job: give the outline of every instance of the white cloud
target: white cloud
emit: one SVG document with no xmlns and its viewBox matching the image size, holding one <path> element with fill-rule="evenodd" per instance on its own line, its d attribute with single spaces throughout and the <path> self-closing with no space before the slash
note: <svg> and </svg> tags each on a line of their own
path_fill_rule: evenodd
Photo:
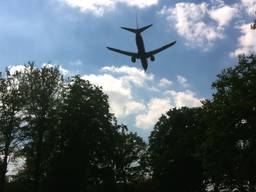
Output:
<svg viewBox="0 0 256 192">
<path fill-rule="evenodd" d="M 131 89 L 131 88 L 128 83 L 119 78 L 117 78 L 113 76 L 108 74 L 98 75 L 90 74 L 92 75 L 86 75 L 82 76 L 82 78 L 88 80 L 92 83 L 103 88 L 103 91 L 109 96 L 109 100 L 111 108 L 111 110 L 117 117 L 121 118 L 126 116 L 133 112 L 133 109 L 135 108 L 138 110 L 134 111 L 135 113 L 140 111 L 144 109 L 144 106 L 138 102 L 134 101 L 132 96 Z"/>
<path fill-rule="evenodd" d="M 188 88 L 189 86 L 189 84 L 186 78 L 180 75 L 177 75 L 176 78 L 178 83 L 184 88 Z"/>
<path fill-rule="evenodd" d="M 134 100 L 132 100 L 128 101 L 125 105 L 125 111 L 124 115 L 127 116 L 131 114 L 135 114 L 145 110 L 145 105 L 142 103 L 138 102 Z"/>
<path fill-rule="evenodd" d="M 237 8 L 228 6 L 227 5 L 216 9 L 214 9 L 210 10 L 209 13 L 210 17 L 217 22 L 219 27 L 224 27 L 230 23 L 230 22 L 236 14 L 237 14 L 238 10 Z"/>
<path fill-rule="evenodd" d="M 140 114 L 136 116 L 136 126 L 139 128 L 145 129 L 149 129 L 153 127 L 153 126 L 157 121 L 161 115 L 165 113 L 172 107 L 171 103 L 172 102 L 168 99 L 152 98 L 147 105 L 147 109 L 145 113 Z"/>
<path fill-rule="evenodd" d="M 159 0 L 114 0 L 58 0 L 65 3 L 70 6 L 75 8 L 79 8 L 81 12 L 90 12 L 98 16 L 101 16 L 106 12 L 114 9 L 118 3 L 122 3 L 128 6 L 137 7 L 141 9 L 144 8 L 152 6 L 157 4 Z"/>
<path fill-rule="evenodd" d="M 199 4 L 194 3 L 190 3 L 184 2 L 176 3 L 175 7 L 169 7 L 171 8 L 164 7 L 160 12 L 160 14 L 165 15 L 168 22 L 171 27 L 175 26 L 178 34 L 183 37 L 187 40 L 187 45 L 193 47 L 197 47 L 201 48 L 205 51 L 209 49 L 216 40 L 224 38 L 224 31 L 226 26 L 228 25 L 235 15 L 237 11 L 237 7 L 225 5 L 223 1 L 216 1 L 209 4 L 204 2 Z"/>
<path fill-rule="evenodd" d="M 256 0 L 241 0 L 241 3 L 245 8 L 248 14 L 251 16 L 255 15 L 256 7 Z"/>
<path fill-rule="evenodd" d="M 248 54 L 255 53 L 256 51 L 256 30 L 252 30 L 250 26 L 250 24 L 244 24 L 239 27 L 241 28 L 239 28 L 242 34 L 239 38 L 238 41 L 238 47 L 235 51 L 231 53 L 231 56 L 236 56 L 240 54 Z"/>
<path fill-rule="evenodd" d="M 202 105 L 201 100 L 203 100 L 203 98 L 197 98 L 193 92 L 186 90 L 187 91 L 179 92 L 171 91 L 167 91 L 164 93 L 172 98 L 173 98 L 175 106 L 176 107 L 178 108 L 186 106 L 189 107 L 198 107 Z"/>
<path fill-rule="evenodd" d="M 152 129 L 154 124 L 155 124 L 162 114 L 166 113 L 169 110 L 174 107 L 178 108 L 186 106 L 189 107 L 198 107 L 202 105 L 201 100 L 203 100 L 203 98 L 197 98 L 195 94 L 195 93 L 192 92 L 187 90 L 188 91 L 183 91 L 177 92 L 173 90 L 169 90 L 163 93 L 164 97 L 160 98 L 152 98 L 147 105 L 147 106 L 143 112 L 137 114 L 135 119 L 136 121 L 136 125 L 138 128 L 147 129 Z"/>
<path fill-rule="evenodd" d="M 120 67 L 116 67 L 110 66 L 112 67 L 105 67 L 100 70 L 104 74 L 94 75 L 96 74 L 85 75 L 81 77 L 88 80 L 95 85 L 102 86 L 103 90 L 109 97 L 110 104 L 112 112 L 119 118 L 123 118 L 130 115 L 139 113 L 145 109 L 143 102 L 136 100 L 133 95 L 132 90 L 133 86 L 142 87 L 145 81 L 153 81 L 153 74 L 147 74 L 143 71 L 133 67 L 124 66 Z"/>
<path fill-rule="evenodd" d="M 164 97 L 160 98 L 152 98 L 147 105 L 146 109 L 143 113 L 139 113 L 136 117 L 136 125 L 138 128 L 147 129 L 151 129 L 153 126 L 161 116 L 161 115 L 165 113 L 169 110 L 174 107 L 179 108 L 186 106 L 189 107 L 198 107 L 202 105 L 201 100 L 203 100 L 203 98 L 197 98 L 195 94 L 191 91 L 188 90 L 184 91 L 177 92 L 173 90 L 168 90 L 163 93 Z"/>
<path fill-rule="evenodd" d="M 165 78 L 161 78 L 163 79 L 160 79 L 159 86 L 165 88 L 165 87 L 169 87 L 172 86 L 173 82 Z"/>
<path fill-rule="evenodd" d="M 152 6 L 158 4 L 159 0 L 115 0 L 115 2 L 118 2 L 123 3 L 129 6 L 132 6 L 140 8 L 144 8 Z"/>
<path fill-rule="evenodd" d="M 24 72 L 25 66 L 23 65 L 17 65 L 15 66 L 9 66 L 8 69 L 11 75 L 13 75 L 17 72 Z"/>
<path fill-rule="evenodd" d="M 109 96 L 109 100 L 112 112 L 116 115 L 119 120 L 127 118 L 128 116 L 135 121 L 136 128 L 148 129 L 152 129 L 158 118 L 172 107 L 188 106 L 193 107 L 201 105 L 200 100 L 193 91 L 186 90 L 189 86 L 188 80 L 184 77 L 179 75 L 176 80 L 185 90 L 177 92 L 172 86 L 173 82 L 165 78 L 161 78 L 158 82 L 153 74 L 148 74 L 141 70 L 134 67 L 124 66 L 119 67 L 107 66 L 100 69 L 100 74 L 96 75 L 95 74 L 83 75 L 82 78 L 88 80 L 95 85 L 102 86 L 104 92 Z"/>
<path fill-rule="evenodd" d="M 66 76 L 70 75 L 70 71 L 66 69 L 61 65 L 59 65 L 48 63 L 44 63 L 43 62 L 42 67 L 51 68 L 53 68 L 57 66 L 59 71 L 61 75 Z"/>
<path fill-rule="evenodd" d="M 67 76 L 71 73 L 69 71 L 62 66 L 60 64 L 59 69 L 60 73 L 64 76 Z"/>
<path fill-rule="evenodd" d="M 154 79 L 154 77 L 152 74 L 148 74 L 141 70 L 136 69 L 138 68 L 133 67 L 123 66 L 119 68 L 112 66 L 106 66 L 108 67 L 104 67 L 100 70 L 103 72 L 106 72 L 115 74 L 122 75 L 122 79 L 127 82 L 132 83 L 138 86 L 143 86 L 145 81 L 150 81 Z"/>
<path fill-rule="evenodd" d="M 108 74 L 98 75 L 93 74 L 89 75 L 83 75 L 82 78 L 88 80 L 92 83 L 98 86 L 102 86 L 103 90 L 108 93 L 111 92 L 117 92 L 121 95 L 124 96 L 129 99 L 129 98 L 133 97 L 131 95 L 131 90 L 128 84 L 120 79 L 112 76 L 113 75 Z"/>
</svg>

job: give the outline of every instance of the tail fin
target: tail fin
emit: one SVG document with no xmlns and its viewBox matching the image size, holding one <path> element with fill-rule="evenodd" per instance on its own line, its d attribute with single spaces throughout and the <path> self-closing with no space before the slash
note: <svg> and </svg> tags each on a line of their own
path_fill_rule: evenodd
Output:
<svg viewBox="0 0 256 192">
<path fill-rule="evenodd" d="M 138 29 L 127 28 L 125 27 L 121 27 L 122 29 L 135 33 L 141 33 L 147 29 L 152 26 L 152 24 Z"/>
</svg>

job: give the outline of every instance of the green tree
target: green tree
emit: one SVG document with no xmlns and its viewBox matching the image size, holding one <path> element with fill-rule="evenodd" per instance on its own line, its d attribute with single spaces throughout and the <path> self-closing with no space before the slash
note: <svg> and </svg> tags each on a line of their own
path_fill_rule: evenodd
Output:
<svg viewBox="0 0 256 192">
<path fill-rule="evenodd" d="M 64 81 L 58 69 L 49 65 L 41 68 L 36 68 L 33 63 L 28 63 L 23 72 L 18 73 L 14 84 L 18 94 L 6 92 L 4 88 L 0 90 L 0 94 L 3 96 L 8 93 L 6 101 L 12 101 L 5 104 L 12 107 L 12 102 L 17 109 L 14 117 L 22 123 L 16 125 L 20 137 L 16 139 L 22 142 L 20 145 L 21 149 L 18 154 L 22 156 L 25 160 L 24 168 L 13 178 L 12 182 L 8 187 L 9 190 L 31 191 L 35 192 L 44 191 L 116 191 L 121 183 L 129 187 L 134 186 L 145 181 L 149 175 L 147 146 L 143 139 L 134 133 L 128 132 L 127 127 L 123 125 L 118 125 L 114 116 L 110 111 L 107 95 L 103 93 L 101 88 L 93 85 L 88 81 L 82 79 L 78 76 L 72 77 Z M 17 105 L 17 98 L 21 101 L 22 105 Z M 5 122 L 4 115 L 0 119 Z M 8 86 L 4 87 L 9 90 Z M 18 117 L 22 117 L 21 121 Z"/>
<path fill-rule="evenodd" d="M 8 70 L 5 78 L 1 73 L 0 82 L 0 192 L 4 192 L 6 184 L 6 176 L 8 164 L 10 157 L 13 156 L 16 151 L 20 141 L 21 140 L 20 135 L 20 130 L 21 116 L 20 118 L 21 96 L 16 79 L 17 74 L 12 76 L 9 74 Z"/>
<path fill-rule="evenodd" d="M 239 57 L 239 64 L 233 67 L 225 69 L 222 73 L 218 75 L 218 79 L 212 85 L 215 90 L 212 100 L 204 102 L 204 109 L 208 123 L 208 129 L 204 145 L 205 158 L 204 163 L 207 169 L 207 173 L 212 180 L 216 187 L 217 192 L 221 186 L 231 189 L 237 188 L 240 191 L 244 191 L 249 190 L 254 191 L 256 182 L 255 172 L 256 168 L 256 98 L 256 55 L 246 56 L 243 55 Z"/>
<path fill-rule="evenodd" d="M 121 125 L 119 135 L 116 139 L 116 144 L 114 157 L 115 161 L 116 182 L 122 184 L 125 192 L 127 189 L 127 185 L 134 185 L 138 183 L 143 183 L 149 176 L 149 168 L 147 162 L 147 146 L 143 139 L 135 133 L 128 132 L 127 126 Z"/>
<path fill-rule="evenodd" d="M 24 145 L 23 153 L 26 159 L 26 167 L 24 171 L 28 177 L 27 181 L 33 181 L 33 191 L 36 192 L 41 190 L 41 186 L 45 177 L 47 162 L 50 157 L 55 145 L 54 131 L 58 123 L 58 106 L 60 102 L 60 96 L 61 76 L 59 70 L 55 67 L 47 66 L 47 65 L 41 68 L 36 68 L 32 62 L 25 66 L 24 72 L 21 73 L 18 80 L 19 82 L 19 88 L 22 95 L 24 106 L 23 110 L 24 120 L 28 126 L 22 131 L 26 141 Z"/>
<path fill-rule="evenodd" d="M 93 189 L 98 188 L 103 185 L 113 190 L 114 184 L 113 160 L 112 159 L 114 148 L 114 142 L 117 135 L 118 125 L 117 127 L 113 116 L 109 111 L 108 97 L 103 93 L 101 89 L 80 78 L 79 76 L 75 76 L 66 86 L 63 97 L 64 99 L 61 118 L 60 135 L 58 143 L 58 152 L 53 159 L 49 167 L 49 177 L 48 181 L 49 191 L 54 191 L 58 190 L 65 191 L 89 191 Z"/>
<path fill-rule="evenodd" d="M 156 190 L 159 191 L 188 192 L 199 191 L 204 189 L 204 180 L 202 164 L 200 158 L 200 149 L 204 131 L 204 127 L 202 119 L 202 113 L 200 108 L 184 108 L 178 109 L 172 109 L 162 116 L 156 124 L 149 138 L 149 149 L 151 157 L 151 162 L 153 174 L 153 181 L 156 186 Z"/>
</svg>

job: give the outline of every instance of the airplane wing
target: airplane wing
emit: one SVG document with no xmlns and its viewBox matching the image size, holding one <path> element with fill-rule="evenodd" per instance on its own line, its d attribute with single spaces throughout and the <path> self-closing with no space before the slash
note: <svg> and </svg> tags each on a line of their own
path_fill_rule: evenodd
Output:
<svg viewBox="0 0 256 192">
<path fill-rule="evenodd" d="M 172 46 L 177 42 L 175 40 L 174 42 L 167 44 L 159 48 L 152 51 L 147 52 L 146 55 L 147 58 L 151 56 L 151 55 L 155 55 L 164 50 Z"/>
<path fill-rule="evenodd" d="M 107 47 L 109 50 L 122 54 L 132 57 L 139 58 L 138 54 L 137 53 L 129 52 L 117 49 L 109 47 Z"/>
</svg>

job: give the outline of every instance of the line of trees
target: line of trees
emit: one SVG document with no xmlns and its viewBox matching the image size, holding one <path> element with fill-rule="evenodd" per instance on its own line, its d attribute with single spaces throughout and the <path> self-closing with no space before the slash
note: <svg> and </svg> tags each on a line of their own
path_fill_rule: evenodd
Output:
<svg viewBox="0 0 256 192">
<path fill-rule="evenodd" d="M 204 192 L 209 191 L 220 192 L 224 190 L 232 192 L 236 191 L 247 192 L 256 191 L 256 55 L 250 56 L 240 56 L 238 65 L 224 70 L 219 74 L 217 79 L 212 85 L 214 92 L 211 99 L 202 101 L 202 106 L 197 108 L 175 108 L 171 109 L 159 119 L 150 135 L 148 145 L 135 133 L 129 132 L 125 125 L 119 125 L 114 116 L 109 110 L 108 98 L 99 87 L 93 85 L 77 76 L 68 78 L 63 78 L 58 69 L 53 67 L 36 68 L 33 63 L 29 63 L 22 72 L 1 74 L 0 83 L 0 192 L 15 191 L 33 192 L 54 191 L 81 191 L 86 192 L 117 191 L 131 192 L 140 191 Z M 9 162 L 20 157 L 25 161 L 23 168 L 14 176 L 10 177 L 6 175 Z"/>
<path fill-rule="evenodd" d="M 109 111 L 108 97 L 102 92 L 101 88 L 95 86 L 77 76 L 70 78 L 64 79 L 56 67 L 45 66 L 41 68 L 36 68 L 33 63 L 29 63 L 22 72 L 1 74 L 0 83 L 0 151 L 1 155 L 0 168 L 0 192 L 9 191 L 39 192 L 44 191 L 114 191 L 120 188 L 126 188 L 128 183 L 137 182 L 137 179 L 143 180 L 144 174 L 142 167 L 145 163 L 141 162 L 146 151 L 146 144 L 142 139 L 134 133 L 129 132 L 124 125 L 118 125 L 114 116 Z M 9 161 L 18 157 L 25 160 L 24 167 L 15 176 L 8 179 L 6 175 Z"/>
<path fill-rule="evenodd" d="M 235 192 L 233 191 L 246 192 L 251 192 L 256 191 L 256 55 L 247 57 L 240 56 L 238 65 L 224 70 L 218 75 L 218 79 L 212 84 L 213 89 L 215 90 L 211 100 L 203 101 L 202 107 L 196 108 L 190 108 L 172 109 L 162 116 L 156 124 L 151 134 L 149 141 L 153 178 L 157 191 L 189 192 L 210 191 L 218 192 L 222 191 Z"/>
</svg>

